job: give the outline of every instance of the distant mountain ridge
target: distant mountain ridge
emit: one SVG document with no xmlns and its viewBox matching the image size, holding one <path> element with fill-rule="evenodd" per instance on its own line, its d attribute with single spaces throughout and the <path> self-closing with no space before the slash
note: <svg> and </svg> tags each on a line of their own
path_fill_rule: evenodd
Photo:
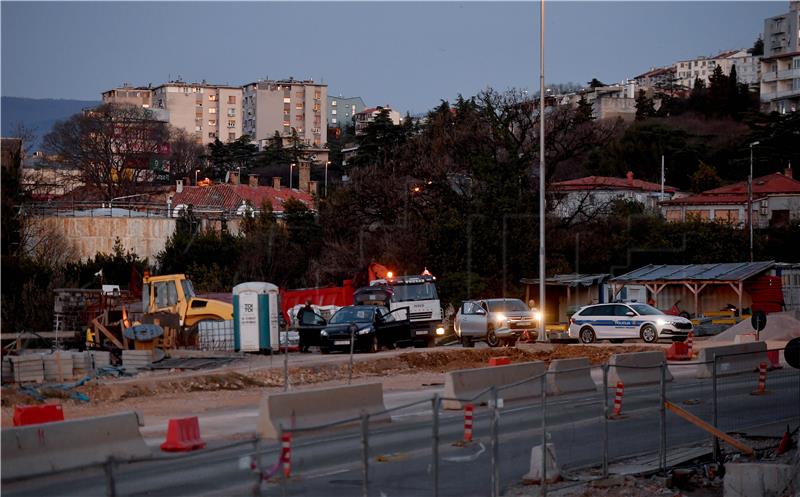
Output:
<svg viewBox="0 0 800 497">
<path fill-rule="evenodd" d="M 35 149 L 41 148 L 41 140 L 52 128 L 56 121 L 64 120 L 86 108 L 97 106 L 102 102 L 96 101 L 65 99 L 40 99 L 17 97 L 9 97 L 3 96 L 0 100 L 0 130 L 5 138 L 13 133 L 18 123 L 22 124 L 27 128 L 32 130 L 36 137 Z"/>
</svg>

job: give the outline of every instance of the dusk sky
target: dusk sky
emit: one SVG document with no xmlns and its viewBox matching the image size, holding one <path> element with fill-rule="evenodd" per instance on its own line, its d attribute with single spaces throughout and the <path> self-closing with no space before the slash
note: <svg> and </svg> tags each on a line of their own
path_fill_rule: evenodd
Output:
<svg viewBox="0 0 800 497">
<path fill-rule="evenodd" d="M 2 1 L 2 96 L 99 100 L 102 91 L 126 82 L 136 85 L 158 84 L 180 77 L 184 80 L 240 85 L 264 78 L 309 78 L 329 84 L 330 95 L 361 96 L 368 105 L 390 105 L 402 112 L 420 113 L 460 93 L 469 96 L 487 87 L 538 89 L 539 2 L 470 2 L 422 3 L 356 2 L 228 3 L 206 2 L 151 3 L 110 2 L 66 3 Z M 585 82 L 594 77 L 608 83 L 630 78 L 654 66 L 734 48 L 749 48 L 762 30 L 764 18 L 788 12 L 787 2 L 591 2 L 550 2 L 546 4 L 546 78 L 548 83 Z"/>
</svg>

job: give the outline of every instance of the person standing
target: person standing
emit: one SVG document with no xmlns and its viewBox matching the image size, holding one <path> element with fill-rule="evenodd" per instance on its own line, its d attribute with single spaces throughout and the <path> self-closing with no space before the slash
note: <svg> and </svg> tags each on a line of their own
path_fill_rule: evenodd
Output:
<svg viewBox="0 0 800 497">
<path fill-rule="evenodd" d="M 297 318 L 297 322 L 300 328 L 305 324 L 313 324 L 314 320 L 312 316 L 316 314 L 311 304 L 310 299 L 307 299 L 304 306 L 298 311 Z M 309 348 L 310 342 L 308 335 L 308 332 L 304 332 L 303 330 L 299 330 L 299 345 L 301 354 L 310 352 Z"/>
</svg>

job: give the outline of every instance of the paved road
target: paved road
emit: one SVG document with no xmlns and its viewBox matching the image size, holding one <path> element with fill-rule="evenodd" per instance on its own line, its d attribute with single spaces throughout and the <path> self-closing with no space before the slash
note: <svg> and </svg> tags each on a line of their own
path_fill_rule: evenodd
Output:
<svg viewBox="0 0 800 497">
<path fill-rule="evenodd" d="M 214 452 L 202 451 L 187 457 L 125 465 L 116 469 L 117 496 L 184 495 L 250 495 L 256 477 L 248 470 L 240 468 L 240 458 L 253 452 L 253 446 L 249 445 Z M 427 496 L 432 494 L 432 410 L 425 405 L 395 415 L 392 423 L 370 427 L 369 491 L 374 496 Z M 276 479 L 262 485 L 262 495 L 339 496 L 361 495 L 361 440 L 357 430 L 344 430 L 334 433 L 298 435 L 293 446 L 292 477 L 284 488 Z M 755 387 L 753 374 L 726 377 L 720 381 L 719 425 L 729 430 L 741 430 L 778 421 L 800 422 L 800 375 L 795 369 L 770 374 L 767 396 L 751 396 Z M 463 448 L 452 445 L 462 436 L 463 418 L 460 412 L 446 411 L 440 415 L 440 435 L 439 494 L 443 496 L 489 495 L 490 441 L 489 409 L 482 407 L 475 414 L 475 443 Z M 549 398 L 547 402 L 548 435 L 555 445 L 560 465 L 566 469 L 600 464 L 602 451 L 602 394 L 577 394 Z M 625 418 L 608 422 L 610 440 L 609 451 L 612 459 L 634 454 L 657 451 L 659 438 L 658 386 L 626 388 L 623 410 Z M 541 439 L 541 405 L 538 400 L 531 403 L 507 403 L 501 411 L 499 451 L 501 490 L 516 484 L 529 469 L 530 451 Z M 106 478 L 99 469 L 3 485 L 3 494 L 10 496 L 82 496 L 105 495 Z M 679 373 L 668 389 L 668 398 L 707 420 L 711 419 L 712 408 L 710 383 L 697 381 Z M 708 436 L 672 414 L 668 414 L 668 444 L 671 448 L 708 440 Z M 265 444 L 264 463 L 271 466 L 277 461 L 277 445 Z M 404 394 L 389 404 L 431 395 L 430 391 Z"/>
</svg>

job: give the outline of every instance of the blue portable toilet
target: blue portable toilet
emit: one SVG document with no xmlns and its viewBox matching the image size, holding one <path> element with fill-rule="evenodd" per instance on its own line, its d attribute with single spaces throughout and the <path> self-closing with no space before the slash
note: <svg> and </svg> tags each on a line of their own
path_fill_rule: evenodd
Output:
<svg viewBox="0 0 800 497">
<path fill-rule="evenodd" d="M 267 353 L 279 349 L 279 311 L 278 296 L 279 290 L 277 286 L 267 282 L 247 282 L 234 286 L 233 291 L 234 323 L 234 349 L 238 351 Z"/>
</svg>

